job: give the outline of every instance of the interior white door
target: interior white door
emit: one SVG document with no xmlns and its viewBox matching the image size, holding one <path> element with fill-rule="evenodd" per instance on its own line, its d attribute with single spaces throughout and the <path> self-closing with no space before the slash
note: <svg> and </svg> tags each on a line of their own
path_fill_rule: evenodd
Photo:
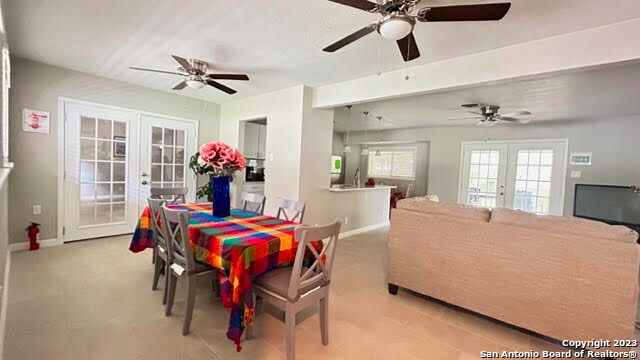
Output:
<svg viewBox="0 0 640 360">
<path fill-rule="evenodd" d="M 188 202 L 195 202 L 196 178 L 188 166 L 189 159 L 197 150 L 197 123 L 188 121 L 170 119 L 156 116 L 142 115 L 141 120 L 140 169 L 139 173 L 140 177 L 139 197 L 141 210 L 146 204 L 146 200 L 150 193 L 150 187 L 188 187 L 188 192 L 186 198 Z"/>
<path fill-rule="evenodd" d="M 463 145 L 463 160 L 459 201 L 470 205 L 493 208 L 498 207 L 512 208 L 543 215 L 562 215 L 563 211 L 565 175 L 566 171 L 566 141 L 539 140 L 541 141 L 532 141 L 467 144 Z"/>
<path fill-rule="evenodd" d="M 133 232 L 138 217 L 137 186 L 138 161 L 137 152 L 138 145 L 137 114 L 132 112 L 72 102 L 64 102 L 65 133 L 64 154 L 64 214 L 63 241 L 69 241 L 115 235 Z"/>
<path fill-rule="evenodd" d="M 505 202 L 505 183 L 508 146 L 504 144 L 470 144 L 464 146 L 461 188 L 459 201 L 470 205 L 493 208 L 498 207 L 503 207 Z"/>
</svg>

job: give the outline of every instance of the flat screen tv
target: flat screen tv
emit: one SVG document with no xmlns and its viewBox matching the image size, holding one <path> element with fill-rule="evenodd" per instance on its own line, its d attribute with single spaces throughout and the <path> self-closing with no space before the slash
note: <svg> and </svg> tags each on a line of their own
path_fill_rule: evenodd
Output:
<svg viewBox="0 0 640 360">
<path fill-rule="evenodd" d="M 640 187 L 634 186 L 597 185 L 583 184 L 576 184 L 575 190 L 574 207 L 574 216 L 601 221 L 614 225 L 624 225 L 632 228 L 637 231 L 640 231 Z"/>
</svg>

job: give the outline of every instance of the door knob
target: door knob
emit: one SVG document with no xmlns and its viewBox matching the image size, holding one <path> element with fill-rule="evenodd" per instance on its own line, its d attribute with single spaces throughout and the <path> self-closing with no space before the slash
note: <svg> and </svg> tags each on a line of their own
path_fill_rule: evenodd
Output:
<svg viewBox="0 0 640 360">
<path fill-rule="evenodd" d="M 142 172 L 141 175 L 142 177 L 146 177 L 149 175 L 145 172 Z"/>
<path fill-rule="evenodd" d="M 144 180 L 140 183 L 143 185 L 147 185 L 149 183 L 145 180 Z"/>
</svg>

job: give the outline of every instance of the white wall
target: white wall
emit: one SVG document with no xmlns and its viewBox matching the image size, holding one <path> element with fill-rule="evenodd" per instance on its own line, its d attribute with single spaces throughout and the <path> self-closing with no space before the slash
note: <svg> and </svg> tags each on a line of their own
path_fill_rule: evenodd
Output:
<svg viewBox="0 0 640 360">
<path fill-rule="evenodd" d="M 429 180 L 429 194 L 436 194 L 444 201 L 457 201 L 459 181 L 461 141 L 528 139 L 550 139 L 569 138 L 569 152 L 593 152 L 593 166 L 568 166 L 565 188 L 564 215 L 572 215 L 574 188 L 576 183 L 617 184 L 625 185 L 640 184 L 640 159 L 637 155 L 638 151 L 640 128 L 640 116 L 604 120 L 596 121 L 580 121 L 530 124 L 525 126 L 499 126 L 491 128 L 463 127 L 439 127 L 383 131 L 384 141 L 430 141 Z M 368 141 L 368 136 L 361 132 L 350 135 L 354 143 Z M 571 179 L 568 174 L 573 170 L 579 170 L 583 173 L 581 179 Z"/>
<path fill-rule="evenodd" d="M 291 88 L 227 103 L 221 105 L 220 139 L 233 147 L 237 147 L 239 143 L 241 121 L 267 118 L 267 128 L 265 174 L 265 194 L 269 200 L 278 197 L 298 200 L 299 190 L 299 170 L 300 162 L 302 103 L 304 86 L 297 86 Z M 273 201 L 267 201 L 266 213 L 274 213 Z M 234 200 L 238 201 L 237 195 L 239 182 L 233 182 Z"/>
<path fill-rule="evenodd" d="M 640 49 L 635 42 L 628 39 L 640 38 L 640 18 L 621 22 L 486 51 L 469 55 L 426 64 L 390 72 L 317 87 L 314 92 L 314 107 L 326 108 L 412 95 L 424 94 L 504 80 L 513 80 L 566 71 L 640 59 Z M 407 72 L 410 76 L 409 80 L 404 80 Z"/>
<path fill-rule="evenodd" d="M 240 121 L 267 117 L 267 154 L 265 182 L 265 194 L 268 198 L 265 213 L 275 215 L 274 198 L 281 197 L 303 201 L 308 205 L 304 222 L 310 224 L 330 222 L 337 218 L 342 219 L 349 216 L 349 224 L 343 226 L 343 231 L 355 229 L 385 222 L 388 218 L 388 192 L 384 191 L 342 193 L 333 193 L 328 191 L 330 183 L 330 157 L 332 153 L 333 121 L 333 110 L 314 109 L 311 105 L 313 93 L 311 88 L 299 86 L 271 93 L 223 104 L 221 108 L 221 139 L 231 145 L 236 146 L 240 135 Z"/>
<path fill-rule="evenodd" d="M 30 220 L 42 223 L 40 235 L 41 239 L 52 239 L 57 237 L 58 200 L 57 185 L 58 114 L 58 97 L 66 97 L 190 119 L 199 121 L 199 143 L 218 139 L 219 126 L 219 105 L 133 85 L 14 57 L 12 61 L 12 86 L 10 92 L 10 152 L 16 168 L 10 176 L 9 191 L 11 195 L 9 201 L 10 242 L 19 242 L 27 240 L 24 230 Z M 24 133 L 21 127 L 21 114 L 24 107 L 51 112 L 50 134 Z M 42 206 L 42 215 L 32 215 L 32 207 L 35 203 Z"/>
</svg>

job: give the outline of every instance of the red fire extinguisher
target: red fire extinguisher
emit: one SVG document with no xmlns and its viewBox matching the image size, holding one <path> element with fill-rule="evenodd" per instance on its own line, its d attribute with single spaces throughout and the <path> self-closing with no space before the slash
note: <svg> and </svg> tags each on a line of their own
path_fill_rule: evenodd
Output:
<svg viewBox="0 0 640 360">
<path fill-rule="evenodd" d="M 40 245 L 38 242 L 38 233 L 40 232 L 39 228 L 40 224 L 32 222 L 31 222 L 29 226 L 26 229 L 26 230 L 28 234 L 30 245 L 29 249 L 30 251 L 39 249 Z"/>
</svg>

